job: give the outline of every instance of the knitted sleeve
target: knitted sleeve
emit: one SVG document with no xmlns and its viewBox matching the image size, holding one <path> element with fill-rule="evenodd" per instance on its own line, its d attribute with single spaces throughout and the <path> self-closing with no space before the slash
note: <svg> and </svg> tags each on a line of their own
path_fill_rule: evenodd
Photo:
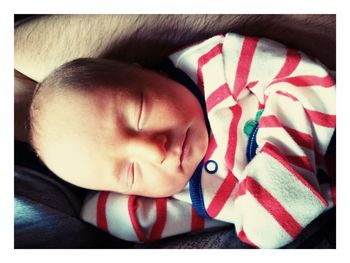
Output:
<svg viewBox="0 0 350 263">
<path fill-rule="evenodd" d="M 184 233 L 200 231 L 206 229 L 226 226 L 228 224 L 217 221 L 203 218 L 197 214 L 190 203 L 171 198 L 150 198 L 131 195 L 132 196 L 109 192 L 91 192 L 85 201 L 81 213 L 81 218 L 87 222 L 121 239 L 136 242 L 149 242 L 161 239 L 166 237 Z"/>
</svg>

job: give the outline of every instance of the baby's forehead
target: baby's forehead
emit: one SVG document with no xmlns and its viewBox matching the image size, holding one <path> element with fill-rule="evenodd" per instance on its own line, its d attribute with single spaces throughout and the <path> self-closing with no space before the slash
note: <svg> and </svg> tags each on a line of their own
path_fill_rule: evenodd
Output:
<svg viewBox="0 0 350 263">
<path fill-rule="evenodd" d="M 124 109 L 129 105 L 133 105 L 139 102 L 140 98 L 140 93 L 137 89 L 130 87 L 123 87 L 115 85 L 117 86 L 96 86 L 92 88 L 84 89 L 79 89 L 71 88 L 64 92 L 53 95 L 54 99 L 47 101 L 47 113 L 49 113 L 46 117 L 50 118 L 50 112 L 55 114 L 55 116 L 65 116 L 69 117 L 69 114 L 79 114 L 83 117 L 89 116 L 90 119 L 91 114 L 99 114 L 103 116 L 117 110 Z"/>
<path fill-rule="evenodd" d="M 65 100 L 68 102 L 72 102 L 72 99 L 77 98 L 86 98 L 105 99 L 116 98 L 125 99 L 135 95 L 138 91 L 137 87 L 130 85 L 117 85 L 119 84 L 111 85 L 107 85 L 96 83 L 92 84 L 94 85 L 88 86 L 67 86 L 61 89 L 57 89 L 56 91 L 52 91 L 48 90 L 49 91 L 41 93 L 41 96 L 46 98 L 41 100 L 44 102 L 46 101 L 49 102 L 53 100 Z"/>
<path fill-rule="evenodd" d="M 97 90 L 91 91 L 81 90 L 68 90 L 64 92 L 55 94 L 51 94 L 51 98 L 47 98 L 43 104 L 38 115 L 40 125 L 48 135 L 56 137 L 62 133 L 66 134 L 73 132 L 78 132 L 82 134 L 86 132 L 86 129 L 98 129 L 98 124 L 113 110 L 112 107 L 115 107 L 122 98 L 118 99 L 117 93 L 115 91 L 114 93 L 107 89 L 101 89 Z"/>
</svg>

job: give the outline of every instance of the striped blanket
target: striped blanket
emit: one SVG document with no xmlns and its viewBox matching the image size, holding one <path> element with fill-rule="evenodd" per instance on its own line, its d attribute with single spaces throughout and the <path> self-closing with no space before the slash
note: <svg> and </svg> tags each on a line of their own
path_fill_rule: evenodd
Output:
<svg viewBox="0 0 350 263">
<path fill-rule="evenodd" d="M 316 60 L 301 52 L 267 39 L 250 37 L 230 33 L 225 35 L 219 35 L 179 50 L 169 57 L 175 68 L 184 72 L 199 88 L 205 100 L 207 114 L 211 130 L 207 153 L 187 185 L 180 193 L 168 198 L 150 198 L 105 192 L 93 193 L 86 198 L 81 214 L 83 219 L 122 239 L 139 242 L 146 242 L 186 232 L 191 232 L 233 223 L 238 237 L 243 241 L 255 247 L 264 248 L 277 248 L 292 242 L 307 225 L 321 214 L 335 205 L 335 177 L 328 173 L 325 155 L 336 126 L 335 97 L 335 83 L 325 67 Z"/>
</svg>

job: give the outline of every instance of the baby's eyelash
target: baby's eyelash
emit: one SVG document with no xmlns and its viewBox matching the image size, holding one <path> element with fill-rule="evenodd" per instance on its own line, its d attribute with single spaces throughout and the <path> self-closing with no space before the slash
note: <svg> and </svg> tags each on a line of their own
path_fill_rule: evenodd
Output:
<svg viewBox="0 0 350 263">
<path fill-rule="evenodd" d="M 141 92 L 141 94 L 140 98 L 141 98 L 140 104 L 140 108 L 137 124 L 137 129 L 138 131 L 142 130 L 142 117 L 143 109 L 144 99 L 143 92 Z"/>
<path fill-rule="evenodd" d="M 133 183 L 134 183 L 135 173 L 135 162 L 134 162 L 130 163 L 130 165 L 128 171 L 128 186 L 131 187 L 132 187 Z"/>
<path fill-rule="evenodd" d="M 130 171 L 132 176 L 136 175 L 135 174 L 135 163 L 134 161 L 131 165 L 131 170 Z"/>
</svg>

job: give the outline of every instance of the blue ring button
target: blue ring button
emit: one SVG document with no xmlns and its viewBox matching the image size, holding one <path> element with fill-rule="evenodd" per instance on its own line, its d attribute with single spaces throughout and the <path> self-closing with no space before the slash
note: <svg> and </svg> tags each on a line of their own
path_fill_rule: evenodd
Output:
<svg viewBox="0 0 350 263">
<path fill-rule="evenodd" d="M 218 168 L 218 164 L 213 160 L 209 160 L 205 163 L 205 167 L 204 165 L 206 171 L 211 174 L 213 174 L 217 172 Z"/>
</svg>

